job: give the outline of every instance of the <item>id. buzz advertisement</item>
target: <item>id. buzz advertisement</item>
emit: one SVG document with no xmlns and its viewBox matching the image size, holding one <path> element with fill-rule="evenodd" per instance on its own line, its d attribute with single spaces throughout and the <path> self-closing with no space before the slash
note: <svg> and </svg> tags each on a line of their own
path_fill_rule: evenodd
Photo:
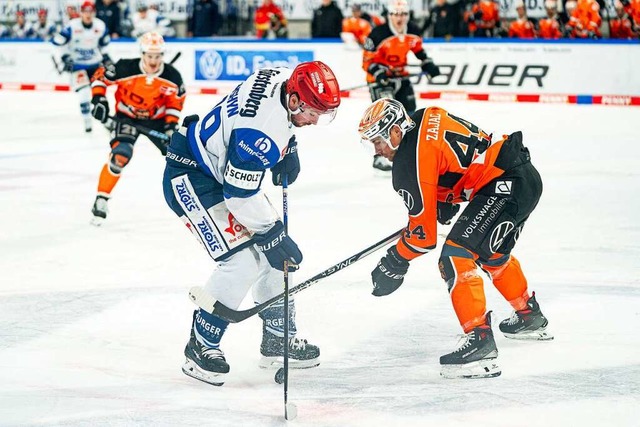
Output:
<svg viewBox="0 0 640 427">
<path fill-rule="evenodd" d="M 313 50 L 301 51 L 274 51 L 228 50 L 209 49 L 195 51 L 195 80 L 235 80 L 240 81 L 244 80 L 257 69 L 268 67 L 281 67 L 294 68 L 298 63 L 314 60 L 314 54 Z"/>
</svg>

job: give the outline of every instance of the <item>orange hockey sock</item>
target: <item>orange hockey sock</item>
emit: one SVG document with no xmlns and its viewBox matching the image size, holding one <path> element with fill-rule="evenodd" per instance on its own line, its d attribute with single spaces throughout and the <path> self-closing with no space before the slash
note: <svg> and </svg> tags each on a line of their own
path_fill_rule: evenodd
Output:
<svg viewBox="0 0 640 427">
<path fill-rule="evenodd" d="M 98 186 L 98 192 L 101 193 L 110 194 L 120 178 L 120 174 L 113 174 L 109 168 L 107 163 L 105 164 L 102 169 L 100 174 Z"/>
<path fill-rule="evenodd" d="M 494 285 L 502 295 L 512 306 L 516 310 L 521 310 L 527 307 L 526 303 L 529 297 L 527 281 L 523 273 L 518 260 L 512 254 L 505 264 L 498 266 L 494 266 L 482 265 L 483 269 L 487 271 L 491 276 Z"/>
<path fill-rule="evenodd" d="M 461 325 L 465 333 L 470 332 L 473 328 L 485 324 L 486 301 L 483 286 L 483 279 L 478 273 L 478 269 L 473 259 L 456 257 L 450 257 L 456 272 L 456 277 L 454 285 L 451 291 L 451 298 L 454 309 Z"/>
</svg>

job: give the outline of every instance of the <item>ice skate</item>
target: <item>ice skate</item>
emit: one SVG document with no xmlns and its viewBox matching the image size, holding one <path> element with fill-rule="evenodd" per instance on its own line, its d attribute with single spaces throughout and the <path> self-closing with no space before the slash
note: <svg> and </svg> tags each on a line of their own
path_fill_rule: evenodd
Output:
<svg viewBox="0 0 640 427">
<path fill-rule="evenodd" d="M 527 302 L 527 308 L 522 310 L 514 311 L 511 317 L 502 321 L 499 325 L 500 331 L 508 338 L 522 340 L 551 340 L 555 337 L 547 331 L 548 321 L 545 316 L 541 313 L 540 307 L 535 298 L 535 292 L 532 292 L 532 295 Z"/>
<path fill-rule="evenodd" d="M 470 333 L 463 335 L 456 350 L 440 357 L 441 371 L 441 376 L 448 378 L 489 378 L 498 376 L 502 373 L 497 363 L 498 352 L 491 328 L 490 318 L 491 312 L 486 313 L 486 324 L 474 328 Z"/>
<path fill-rule="evenodd" d="M 392 170 L 392 163 L 384 157 L 380 155 L 375 155 L 373 161 L 373 168 L 377 169 L 381 171 L 388 172 Z"/>
<path fill-rule="evenodd" d="M 108 205 L 107 207 L 108 198 L 101 195 L 97 195 L 95 200 L 91 211 L 93 215 L 91 222 L 91 224 L 97 226 L 101 226 L 107 216 L 108 212 Z"/>
<path fill-rule="evenodd" d="M 289 347 L 289 367 L 293 369 L 302 369 L 315 367 L 320 364 L 319 358 L 320 352 L 319 348 L 313 344 L 309 344 L 306 339 L 301 339 L 295 336 L 288 339 Z M 260 367 L 265 368 L 278 368 L 283 366 L 284 360 L 284 337 L 278 337 L 263 328 L 263 337 L 260 349 L 262 356 L 260 363 Z"/>
<path fill-rule="evenodd" d="M 182 368 L 183 373 L 189 376 L 212 385 L 219 386 L 223 385 L 225 380 L 226 375 L 230 370 L 223 353 L 219 348 L 208 348 L 202 345 L 196 338 L 192 328 L 190 340 L 186 346 L 184 352 L 186 360 Z"/>
</svg>

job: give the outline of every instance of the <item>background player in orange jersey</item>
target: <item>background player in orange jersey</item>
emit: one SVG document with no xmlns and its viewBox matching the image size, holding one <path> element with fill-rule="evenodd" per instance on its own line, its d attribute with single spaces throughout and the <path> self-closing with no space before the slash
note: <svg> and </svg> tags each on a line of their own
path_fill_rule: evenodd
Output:
<svg viewBox="0 0 640 427">
<path fill-rule="evenodd" d="M 517 19 L 512 22 L 509 26 L 508 32 L 508 36 L 514 38 L 531 39 L 536 37 L 535 27 L 533 22 L 528 18 L 525 7 L 524 2 L 521 0 L 517 1 L 515 6 L 517 15 Z"/>
<path fill-rule="evenodd" d="M 99 178 L 97 194 L 92 210 L 94 225 L 100 225 L 108 213 L 107 204 L 113 189 L 120 178 L 122 171 L 132 157 L 135 143 L 140 133 L 135 125 L 139 125 L 170 136 L 177 127 L 185 96 L 185 91 L 181 75 L 172 65 L 164 63 L 165 42 L 158 32 L 149 32 L 140 37 L 141 58 L 119 60 L 113 67 L 99 69 L 92 84 L 92 116 L 105 124 L 109 119 L 109 105 L 105 95 L 107 85 L 117 84 L 115 96 L 116 122 L 111 133 L 111 150 L 108 162 L 103 167 Z M 148 137 L 164 156 L 167 150 L 168 139 L 150 136 Z"/>
<path fill-rule="evenodd" d="M 427 55 L 423 48 L 420 29 L 409 22 L 409 10 L 406 0 L 391 0 L 388 6 L 388 25 L 382 25 L 374 28 L 365 42 L 364 47 L 362 68 L 367 72 L 370 94 L 373 101 L 383 98 L 392 98 L 401 102 L 407 111 L 413 112 L 416 108 L 415 94 L 406 69 L 408 52 L 412 52 L 421 63 L 422 71 L 429 76 L 433 77 L 440 74 L 439 69 Z M 387 171 L 391 170 L 391 164 L 381 156 L 375 156 L 373 163 L 374 168 Z"/>
<path fill-rule="evenodd" d="M 563 26 L 557 12 L 557 3 L 553 0 L 545 0 L 545 6 L 547 17 L 539 20 L 538 23 L 538 34 L 540 38 L 547 39 L 558 39 L 562 38 L 562 30 Z"/>
<path fill-rule="evenodd" d="M 511 318 L 502 321 L 499 326 L 505 337 L 517 339 L 548 340 L 554 338 L 545 330 L 548 322 L 541 312 L 534 293 L 529 293 L 526 279 L 517 260 L 511 253 L 524 224 L 536 206 L 542 192 L 542 180 L 531 162 L 528 149 L 523 146 L 521 132 L 516 132 L 497 141 L 473 124 L 438 107 L 417 110 L 410 118 L 400 102 L 388 99 L 375 101 L 365 112 L 358 128 L 363 140 L 373 144 L 377 153 L 393 161 L 392 181 L 394 189 L 402 196 L 409 213 L 409 223 L 402 238 L 388 250 L 372 273 L 373 296 L 388 295 L 400 287 L 409 268 L 408 262 L 436 248 L 437 222 L 448 224 L 459 209 L 459 202 L 469 202 L 448 235 L 439 259 L 440 272 L 448 287 L 455 312 L 466 335 L 456 350 L 440 358 L 441 374 L 448 378 L 494 377 L 502 373 L 496 362 L 498 353 L 492 332 L 490 314 L 487 310 L 482 280 L 478 267 L 490 275 L 494 285 L 515 310 Z"/>
</svg>

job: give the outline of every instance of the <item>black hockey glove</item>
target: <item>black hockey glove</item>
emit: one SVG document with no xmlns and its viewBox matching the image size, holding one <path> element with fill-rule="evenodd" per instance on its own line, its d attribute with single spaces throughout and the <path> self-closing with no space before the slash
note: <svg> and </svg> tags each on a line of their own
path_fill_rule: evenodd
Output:
<svg viewBox="0 0 640 427">
<path fill-rule="evenodd" d="M 423 61 L 422 60 L 421 67 L 422 71 L 431 77 L 435 77 L 441 74 L 438 66 L 435 64 L 431 58 L 428 58 Z"/>
<path fill-rule="evenodd" d="M 460 205 L 451 203 L 437 201 L 437 219 L 439 223 L 443 225 L 447 225 L 451 224 L 451 219 L 457 214 L 460 209 Z"/>
<path fill-rule="evenodd" d="M 295 136 L 292 136 L 289 142 L 285 155 L 282 160 L 275 165 L 271 170 L 272 174 L 272 183 L 277 186 L 282 186 L 284 176 L 287 176 L 288 185 L 294 183 L 300 171 L 300 164 L 297 149 L 297 141 L 295 140 Z"/>
<path fill-rule="evenodd" d="M 71 73 L 73 70 L 74 62 L 70 54 L 64 54 L 61 56 L 61 60 L 63 64 L 63 72 L 67 72 Z"/>
<path fill-rule="evenodd" d="M 395 246 L 393 246 L 387 250 L 387 255 L 381 258 L 377 266 L 371 273 L 372 281 L 374 289 L 371 295 L 378 296 L 385 296 L 390 294 L 397 290 L 402 285 L 405 275 L 409 268 L 409 262 L 399 255 Z"/>
<path fill-rule="evenodd" d="M 388 85 L 390 77 L 389 68 L 381 64 L 374 63 L 369 66 L 368 71 L 375 79 L 376 83 L 383 85 Z"/>
<path fill-rule="evenodd" d="M 270 265 L 277 270 L 284 271 L 284 260 L 289 261 L 289 273 L 297 270 L 299 264 L 302 262 L 303 256 L 297 245 L 289 236 L 285 234 L 283 222 L 278 220 L 273 227 L 263 234 L 254 234 L 253 240 L 258 248 L 267 258 Z"/>
<path fill-rule="evenodd" d="M 92 98 L 91 102 L 93 106 L 92 113 L 91 111 L 93 117 L 103 123 L 106 123 L 108 119 L 109 109 L 108 101 L 106 97 L 101 95 L 97 95 Z"/>
<path fill-rule="evenodd" d="M 178 128 L 178 123 L 174 122 L 165 122 L 163 132 L 170 138 L 173 134 Z"/>
</svg>

